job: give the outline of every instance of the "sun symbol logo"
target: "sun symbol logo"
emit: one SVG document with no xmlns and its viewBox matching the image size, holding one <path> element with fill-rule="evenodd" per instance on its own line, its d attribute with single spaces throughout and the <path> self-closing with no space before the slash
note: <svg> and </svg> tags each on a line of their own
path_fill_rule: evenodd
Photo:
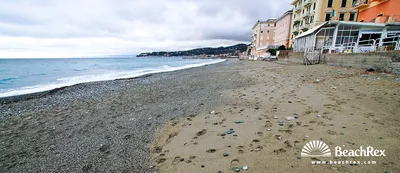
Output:
<svg viewBox="0 0 400 173">
<path fill-rule="evenodd" d="M 303 148 L 301 153 L 301 157 L 331 157 L 331 152 L 328 146 L 328 145 L 321 141 L 315 140 L 308 142 Z"/>
</svg>

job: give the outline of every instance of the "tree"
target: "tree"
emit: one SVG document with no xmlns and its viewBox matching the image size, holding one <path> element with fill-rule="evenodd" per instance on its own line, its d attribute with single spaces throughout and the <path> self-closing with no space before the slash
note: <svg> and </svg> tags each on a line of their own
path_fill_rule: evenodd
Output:
<svg viewBox="0 0 400 173">
<path fill-rule="evenodd" d="M 283 45 L 282 45 L 278 47 L 278 50 L 286 50 L 286 47 Z"/>
<path fill-rule="evenodd" d="M 276 49 L 268 49 L 268 51 L 272 56 L 276 56 Z"/>
</svg>

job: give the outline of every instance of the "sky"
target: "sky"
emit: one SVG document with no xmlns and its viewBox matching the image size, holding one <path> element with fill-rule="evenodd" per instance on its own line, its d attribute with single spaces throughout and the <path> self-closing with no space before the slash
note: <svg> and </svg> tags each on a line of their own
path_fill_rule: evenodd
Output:
<svg viewBox="0 0 400 173">
<path fill-rule="evenodd" d="M 0 58 L 35 58 L 78 57 L 117 54 L 137 54 L 143 52 L 159 51 L 163 50 L 168 51 L 185 50 L 193 48 L 227 46 L 239 43 L 250 43 L 251 37 L 251 28 L 257 20 L 265 20 L 269 18 L 279 18 L 283 13 L 291 8 L 290 0 L 159 0 L 0 0 Z"/>
</svg>

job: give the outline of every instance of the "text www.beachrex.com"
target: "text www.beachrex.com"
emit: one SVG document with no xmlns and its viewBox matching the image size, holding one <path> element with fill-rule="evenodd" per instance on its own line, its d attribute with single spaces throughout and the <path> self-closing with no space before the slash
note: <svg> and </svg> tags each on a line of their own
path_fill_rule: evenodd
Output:
<svg viewBox="0 0 400 173">
<path fill-rule="evenodd" d="M 347 161 L 349 160 L 343 161 L 335 161 L 329 160 L 331 161 L 311 161 L 311 164 L 318 165 L 341 165 L 348 164 L 346 165 L 355 164 L 359 165 L 363 164 L 368 165 L 372 164 L 376 164 L 376 161 Z"/>
</svg>

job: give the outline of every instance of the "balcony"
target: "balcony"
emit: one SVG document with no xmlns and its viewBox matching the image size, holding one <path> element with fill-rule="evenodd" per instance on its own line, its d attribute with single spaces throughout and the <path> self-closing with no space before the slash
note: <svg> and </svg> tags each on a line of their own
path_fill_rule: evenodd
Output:
<svg viewBox="0 0 400 173">
<path fill-rule="evenodd" d="M 365 8 L 369 6 L 369 0 L 356 0 L 353 4 L 353 8 L 357 9 L 361 9 Z"/>
<path fill-rule="evenodd" d="M 303 16 L 303 18 L 311 17 L 310 16 L 310 11 L 307 11 Z"/>
<path fill-rule="evenodd" d="M 298 25 L 300 23 L 300 19 L 299 18 L 295 18 L 293 24 L 294 25 Z"/>
<path fill-rule="evenodd" d="M 297 6 L 297 8 L 296 6 L 294 10 L 297 12 L 301 11 L 301 7 L 299 6 Z"/>
<path fill-rule="evenodd" d="M 306 0 L 303 5 L 306 6 L 311 5 L 312 4 L 311 0 Z"/>
</svg>

